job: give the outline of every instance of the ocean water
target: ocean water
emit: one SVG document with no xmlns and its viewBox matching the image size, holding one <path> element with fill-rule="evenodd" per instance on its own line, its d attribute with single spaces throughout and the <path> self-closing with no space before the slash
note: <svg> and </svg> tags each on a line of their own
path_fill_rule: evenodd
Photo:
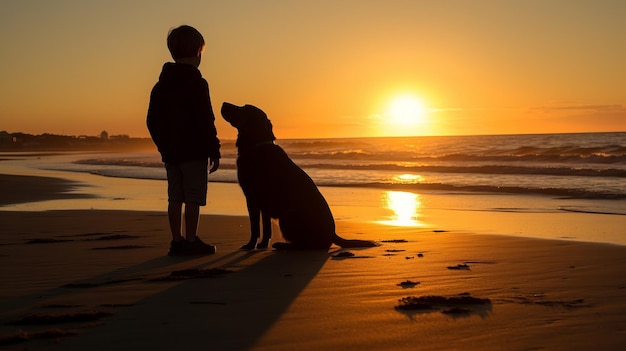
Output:
<svg viewBox="0 0 626 351">
<path fill-rule="evenodd" d="M 536 194 L 593 199 L 626 199 L 626 133 L 586 133 L 578 134 L 505 135 L 477 136 L 320 139 L 296 139 L 275 141 L 288 153 L 292 159 L 310 175 L 319 186 L 353 186 L 383 188 L 411 191 L 431 191 Z M 141 154 L 105 155 L 77 160 L 70 168 L 106 176 L 155 179 L 166 179 L 159 156 L 154 154 Z M 221 170 L 211 176 L 211 181 L 237 183 L 235 165 L 237 152 L 233 141 L 224 141 L 222 148 Z"/>
<path fill-rule="evenodd" d="M 280 139 L 276 141 L 316 182 L 329 203 L 336 219 L 373 222 L 391 225 L 410 226 L 426 230 L 439 229 L 545 238 L 590 241 L 626 245 L 626 133 L 584 133 L 578 134 L 505 135 L 479 136 L 319 139 Z M 156 149 L 142 152 L 74 152 L 13 155 L 0 162 L 0 173 L 63 177 L 87 184 L 83 191 L 95 194 L 97 198 L 53 201 L 13 205 L 2 208 L 8 210 L 88 209 L 163 210 L 167 201 L 164 169 Z M 222 141 L 222 157 L 220 170 L 210 176 L 210 182 L 222 185 L 209 187 L 208 204 L 203 213 L 234 215 L 246 215 L 245 200 L 237 184 L 236 167 L 237 151 L 233 141 Z"/>
</svg>

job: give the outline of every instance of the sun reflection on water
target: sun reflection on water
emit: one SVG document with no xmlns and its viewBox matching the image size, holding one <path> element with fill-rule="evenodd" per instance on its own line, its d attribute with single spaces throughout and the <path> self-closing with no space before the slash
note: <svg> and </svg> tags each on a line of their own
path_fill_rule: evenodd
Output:
<svg viewBox="0 0 626 351">
<path fill-rule="evenodd" d="M 392 178 L 394 182 L 394 183 L 407 184 L 416 184 L 424 181 L 424 177 L 420 175 L 414 174 L 406 173 L 404 174 L 396 175 Z"/>
<path fill-rule="evenodd" d="M 423 226 L 423 223 L 419 219 L 419 217 L 422 206 L 420 195 L 408 192 L 396 191 L 386 191 L 381 198 L 382 206 L 386 209 L 391 210 L 392 214 L 388 220 L 379 221 L 380 223 L 397 226 Z"/>
</svg>

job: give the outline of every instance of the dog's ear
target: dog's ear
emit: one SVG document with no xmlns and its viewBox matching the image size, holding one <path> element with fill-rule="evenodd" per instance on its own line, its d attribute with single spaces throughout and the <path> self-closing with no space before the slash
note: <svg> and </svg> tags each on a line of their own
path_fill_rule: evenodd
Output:
<svg viewBox="0 0 626 351">
<path fill-rule="evenodd" d="M 266 139 L 277 140 L 273 133 L 273 127 L 271 122 L 264 111 L 257 107 L 253 105 L 246 105 L 242 107 L 246 112 L 246 116 L 255 119 L 256 122 L 253 123 L 262 128 L 264 127 L 264 136 Z M 257 132 L 261 132 L 258 129 Z"/>
</svg>

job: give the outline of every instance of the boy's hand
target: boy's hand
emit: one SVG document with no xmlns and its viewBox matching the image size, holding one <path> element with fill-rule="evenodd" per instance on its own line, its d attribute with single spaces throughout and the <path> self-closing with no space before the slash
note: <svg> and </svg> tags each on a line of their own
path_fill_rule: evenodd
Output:
<svg viewBox="0 0 626 351">
<path fill-rule="evenodd" d="M 211 167 L 209 171 L 210 174 L 218 170 L 220 164 L 220 160 L 218 159 L 210 159 L 210 165 Z"/>
</svg>

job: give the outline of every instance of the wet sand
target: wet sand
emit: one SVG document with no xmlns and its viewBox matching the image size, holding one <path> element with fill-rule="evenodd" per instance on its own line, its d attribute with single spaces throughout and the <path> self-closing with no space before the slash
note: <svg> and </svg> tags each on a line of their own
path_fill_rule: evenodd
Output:
<svg viewBox="0 0 626 351">
<path fill-rule="evenodd" d="M 0 211 L 0 269 L 3 288 L 0 292 L 0 349 L 17 350 L 201 349 L 206 350 L 531 350 L 617 350 L 626 345 L 626 246 L 477 234 L 457 229 L 463 218 L 447 218 L 456 228 L 450 231 L 442 221 L 436 229 L 393 226 L 337 220 L 337 232 L 344 237 L 375 240 L 381 244 L 376 248 L 343 250 L 337 247 L 321 252 L 239 251 L 239 246 L 247 241 L 249 223 L 244 216 L 202 215 L 199 236 L 217 246 L 218 252 L 212 256 L 182 258 L 166 257 L 169 241 L 166 214 L 159 211 L 84 210 Z M 73 184 L 49 178 L 0 176 L 3 194 L 0 204 L 42 200 L 60 196 L 86 196 L 69 192 Z"/>
</svg>

